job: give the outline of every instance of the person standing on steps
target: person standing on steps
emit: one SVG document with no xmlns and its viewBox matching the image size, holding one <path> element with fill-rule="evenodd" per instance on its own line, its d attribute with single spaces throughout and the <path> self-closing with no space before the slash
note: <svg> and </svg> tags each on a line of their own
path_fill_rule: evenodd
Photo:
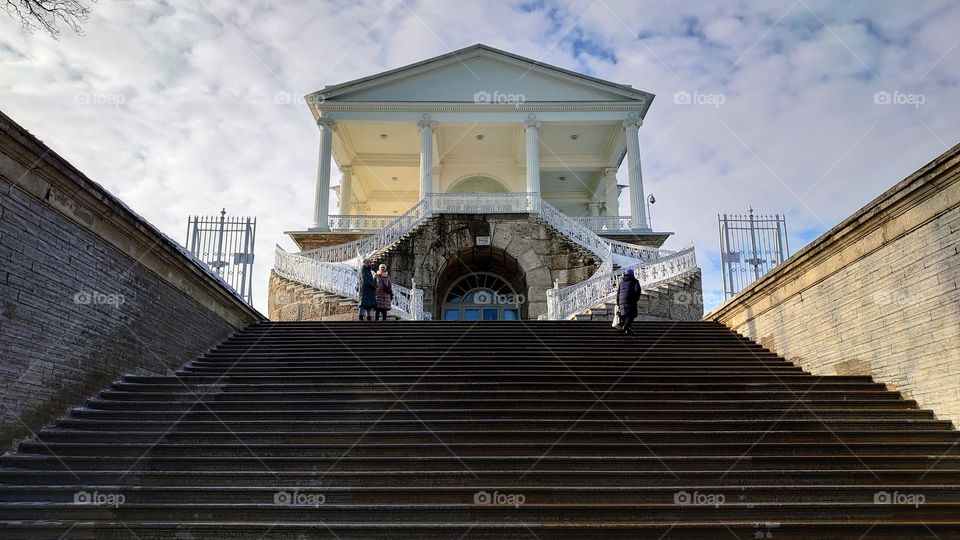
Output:
<svg viewBox="0 0 960 540">
<path fill-rule="evenodd" d="M 393 294 L 391 281 L 385 264 L 381 264 L 376 274 L 376 320 L 381 320 L 381 314 L 384 321 L 387 320 L 387 315 L 391 307 Z"/>
<path fill-rule="evenodd" d="M 359 279 L 360 295 L 359 320 L 372 320 L 373 312 L 376 307 L 376 299 L 377 285 L 373 270 L 373 261 L 367 258 L 360 269 L 360 281 Z"/>
<path fill-rule="evenodd" d="M 640 298 L 641 288 L 632 268 L 627 268 L 624 273 L 623 279 L 619 285 L 617 295 L 617 308 L 620 318 L 620 328 L 624 334 L 631 334 L 631 326 L 638 313 L 638 302 Z"/>
</svg>

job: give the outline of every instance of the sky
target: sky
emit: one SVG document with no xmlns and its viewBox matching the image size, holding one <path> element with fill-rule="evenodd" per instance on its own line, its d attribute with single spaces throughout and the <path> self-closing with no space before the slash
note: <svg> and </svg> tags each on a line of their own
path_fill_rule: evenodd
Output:
<svg viewBox="0 0 960 540">
<path fill-rule="evenodd" d="M 303 229 L 311 220 L 319 133 L 301 96 L 318 89 L 480 43 L 656 94 L 640 132 L 645 191 L 657 197 L 652 212 L 654 229 L 676 232 L 664 247 L 676 249 L 694 241 L 704 276 L 704 303 L 708 310 L 722 302 L 717 214 L 746 212 L 785 214 L 792 254 L 890 187 L 960 141 L 960 2 L 929 0 L 797 1 L 639 1 L 635 0 L 484 2 L 381 0 L 353 2 L 99 0 L 80 37 L 65 28 L 61 40 L 23 30 L 15 19 L 0 14 L 0 109 L 175 240 L 185 242 L 187 215 L 227 212 L 258 219 L 253 304 L 264 313 L 274 244 L 294 248 L 282 231 Z M 626 185 L 626 165 L 617 176 Z"/>
</svg>

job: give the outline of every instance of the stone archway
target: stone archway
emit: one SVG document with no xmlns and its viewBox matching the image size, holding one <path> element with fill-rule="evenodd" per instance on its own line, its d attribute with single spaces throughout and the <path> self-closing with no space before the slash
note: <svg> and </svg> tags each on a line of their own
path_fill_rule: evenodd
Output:
<svg viewBox="0 0 960 540">
<path fill-rule="evenodd" d="M 523 301 L 519 305 L 521 319 L 527 319 L 529 311 L 527 300 L 528 290 L 526 274 L 519 262 L 504 250 L 493 246 L 475 246 L 458 251 L 453 257 L 448 259 L 442 269 L 438 272 L 435 289 L 434 312 L 438 317 L 442 317 L 444 304 L 448 294 L 453 286 L 468 276 L 480 274 L 489 274 L 503 280 L 517 295 L 522 296 Z"/>
</svg>

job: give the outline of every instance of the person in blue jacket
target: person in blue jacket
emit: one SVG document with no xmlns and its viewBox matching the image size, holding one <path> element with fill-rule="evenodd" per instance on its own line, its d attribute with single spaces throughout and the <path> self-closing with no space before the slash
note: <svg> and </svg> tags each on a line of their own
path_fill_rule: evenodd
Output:
<svg viewBox="0 0 960 540">
<path fill-rule="evenodd" d="M 638 313 L 638 302 L 640 298 L 641 288 L 632 268 L 626 268 L 623 278 L 619 285 L 617 295 L 617 307 L 620 317 L 620 328 L 624 334 L 631 334 L 631 326 Z"/>
<path fill-rule="evenodd" d="M 365 259 L 360 270 L 359 291 L 360 300 L 359 315 L 359 320 L 372 320 L 372 315 L 377 305 L 376 296 L 377 286 L 373 270 L 374 265 L 373 260 Z"/>
</svg>

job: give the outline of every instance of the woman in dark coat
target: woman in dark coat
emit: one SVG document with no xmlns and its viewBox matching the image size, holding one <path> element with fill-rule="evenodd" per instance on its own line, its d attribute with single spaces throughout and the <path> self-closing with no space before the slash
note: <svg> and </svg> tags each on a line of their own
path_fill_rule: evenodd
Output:
<svg viewBox="0 0 960 540">
<path fill-rule="evenodd" d="M 359 320 L 372 320 L 373 310 L 377 307 L 376 294 L 377 286 L 373 270 L 373 261 L 368 259 L 364 261 L 360 271 L 360 281 L 359 285 L 360 289 L 360 297 Z"/>
<path fill-rule="evenodd" d="M 387 314 L 391 308 L 393 294 L 391 281 L 385 264 L 381 264 L 375 276 L 376 282 L 376 320 L 381 320 L 381 314 L 384 321 L 387 320 Z"/>
<path fill-rule="evenodd" d="M 638 309 L 637 304 L 640 298 L 641 288 L 632 268 L 628 268 L 624 273 L 623 279 L 619 285 L 617 295 L 617 304 L 620 317 L 620 327 L 626 335 L 631 333 L 630 327 L 638 314 Z"/>
</svg>

